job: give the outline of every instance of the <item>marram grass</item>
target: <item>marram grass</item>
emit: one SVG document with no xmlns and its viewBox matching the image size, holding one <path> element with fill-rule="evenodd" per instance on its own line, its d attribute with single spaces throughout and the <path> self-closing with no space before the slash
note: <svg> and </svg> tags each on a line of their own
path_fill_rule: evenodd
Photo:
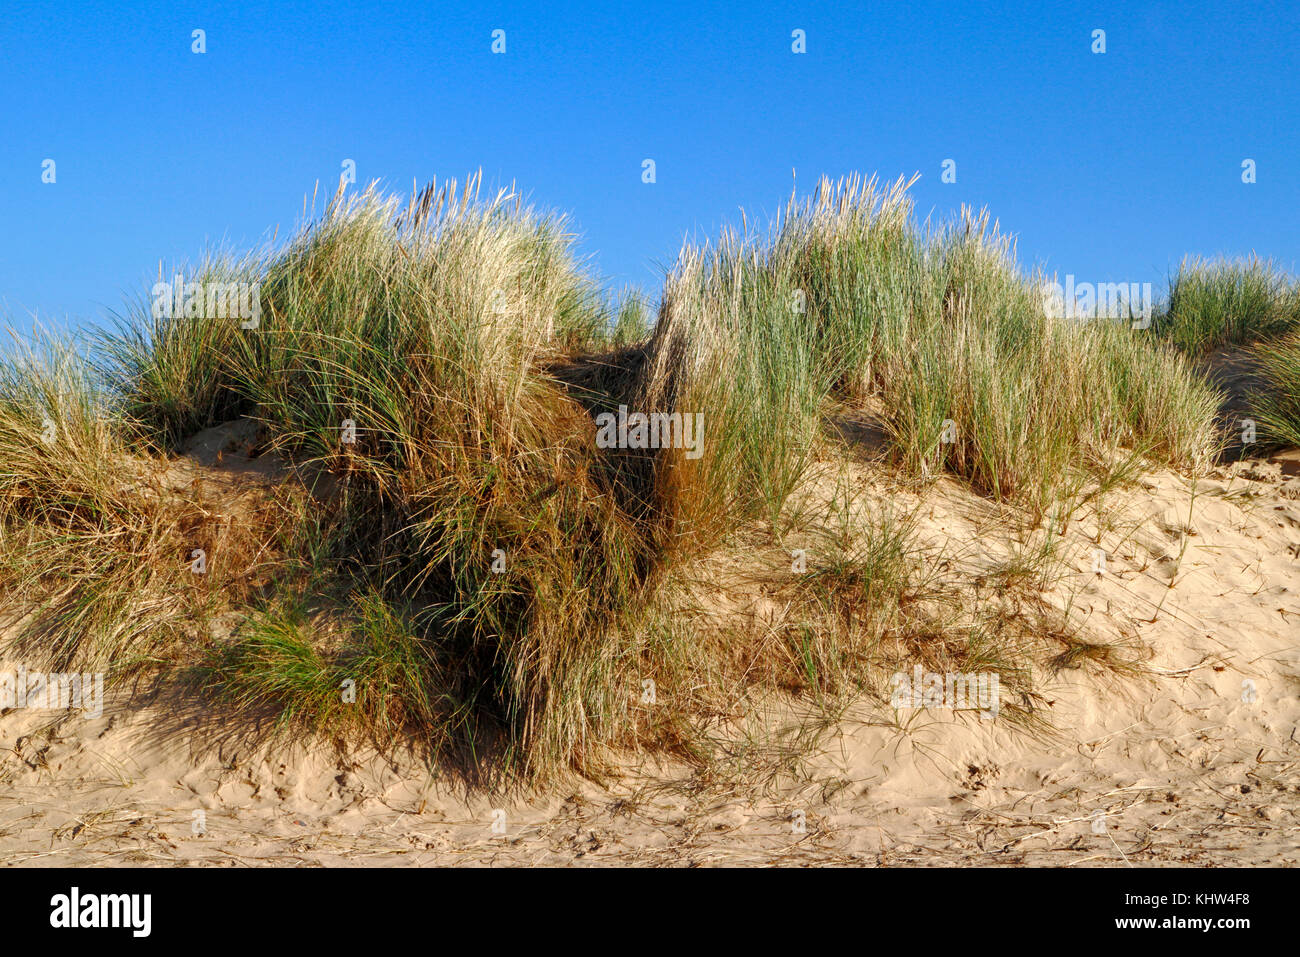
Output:
<svg viewBox="0 0 1300 957">
<path fill-rule="evenodd" d="M 856 404 L 878 417 L 893 467 L 915 477 L 950 475 L 981 494 L 1044 514 L 1052 503 L 1151 463 L 1197 470 L 1215 455 L 1217 394 L 1198 374 L 1185 347 L 1225 333 L 1154 334 L 1114 323 L 1053 320 L 996 224 L 969 210 L 948 227 L 917 226 L 903 179 L 887 185 L 854 177 L 792 198 L 765 233 L 746 223 L 706 246 L 687 245 L 667 274 L 653 324 L 636 296 L 610 300 L 584 268 L 564 219 L 526 207 L 510 190 L 483 197 L 477 181 L 428 188 L 403 203 L 374 189 L 338 194 L 282 246 L 244 257 L 212 255 L 196 273 L 200 281 L 252 283 L 259 290 L 257 322 L 161 314 L 145 296 L 85 350 L 52 340 L 13 349 L 0 368 L 0 574 L 18 622 L 8 649 L 58 662 L 106 661 L 115 673 L 178 668 L 215 701 L 299 732 L 422 740 L 435 755 L 481 760 L 490 755 L 534 778 L 566 768 L 597 770 L 608 745 L 669 738 L 690 753 L 691 703 L 718 699 L 735 650 L 718 637 L 684 633 L 670 600 L 687 568 L 763 523 L 779 536 L 788 503 L 827 451 L 826 410 Z M 864 541 L 788 592 L 811 626 L 783 631 L 772 680 L 827 696 L 880 686 L 878 644 L 968 648 L 932 619 L 904 613 L 920 562 L 903 519 L 880 514 L 867 525 Z M 257 452 L 284 467 L 251 507 L 217 507 L 174 453 L 194 433 L 239 417 L 258 424 Z M 617 409 L 702 418 L 703 448 L 617 448 L 597 441 L 597 415 Z M 1285 326 L 1277 281 L 1263 320 L 1250 272 L 1213 293 L 1235 310 L 1225 329 Z M 640 698 L 646 677 L 683 692 L 650 714 Z M 1284 395 L 1295 352 L 1281 345 L 1265 360 Z M 1184 328 L 1209 324 L 1190 317 L 1195 285 L 1188 274 L 1174 300 Z M 188 562 L 196 542 L 212 550 L 211 570 L 197 579 Z M 1283 402 L 1271 422 L 1278 434 L 1294 415 Z M 869 621 L 852 615 L 863 588 L 871 603 Z M 1010 661 L 993 643 L 980 656 Z"/>
</svg>

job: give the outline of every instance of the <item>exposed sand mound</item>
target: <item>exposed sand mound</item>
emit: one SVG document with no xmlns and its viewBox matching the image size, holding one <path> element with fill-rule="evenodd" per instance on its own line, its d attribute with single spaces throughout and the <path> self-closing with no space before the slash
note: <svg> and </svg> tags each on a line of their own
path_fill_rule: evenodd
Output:
<svg viewBox="0 0 1300 957">
<path fill-rule="evenodd" d="M 796 724 L 790 703 L 774 707 L 763 730 L 735 736 L 736 772 L 722 760 L 705 773 L 628 758 L 623 770 L 604 782 L 576 781 L 545 796 L 472 793 L 416 762 L 357 755 L 345 758 L 329 741 L 269 756 L 204 713 L 187 714 L 171 700 L 112 696 L 100 717 L 45 710 L 8 710 L 0 719 L 0 861 L 12 864 L 601 864 L 753 864 L 774 863 L 1139 865 L 1144 864 L 1294 864 L 1300 861 L 1300 510 L 1293 456 L 1243 461 L 1198 482 L 1163 472 L 1075 514 L 1066 529 L 1061 577 L 1041 592 L 1047 605 L 1070 608 L 1086 634 L 1119 650 L 1129 673 L 1097 664 L 1086 647 L 1068 647 L 1036 680 L 1037 699 L 1025 703 L 1050 722 L 1038 731 L 944 710 L 898 712 L 863 704 L 822 737 L 810 756 L 795 760 L 782 730 Z M 955 589 L 972 588 L 1013 553 L 1011 522 L 985 501 L 944 480 L 922 493 L 880 489 L 896 504 L 918 507 L 919 533 Z M 783 559 L 777 546 L 717 557 L 736 567 L 738 584 L 716 600 L 735 620 L 774 621 L 782 610 L 758 576 L 741 574 Z M 243 468 L 252 436 L 211 429 L 191 443 L 188 453 L 206 466 Z M 869 490 L 880 475 L 858 464 L 852 480 Z M 1105 552 L 1105 574 L 1095 572 L 1095 549 Z"/>
</svg>

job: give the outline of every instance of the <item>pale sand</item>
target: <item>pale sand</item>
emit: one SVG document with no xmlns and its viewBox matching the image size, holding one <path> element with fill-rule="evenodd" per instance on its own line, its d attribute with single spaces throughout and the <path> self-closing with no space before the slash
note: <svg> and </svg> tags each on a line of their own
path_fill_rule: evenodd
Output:
<svg viewBox="0 0 1300 957">
<path fill-rule="evenodd" d="M 902 733 L 865 708 L 851 714 L 802 766 L 803 777 L 704 782 L 680 768 L 641 765 L 601 784 L 578 780 L 544 796 L 468 796 L 451 780 L 434 780 L 415 761 L 396 766 L 372 756 L 341 760 L 328 742 L 269 760 L 207 728 L 195 732 L 161 705 L 124 707 L 118 699 L 97 719 L 24 709 L 0 716 L 0 863 L 27 865 L 616 865 L 785 864 L 1118 866 L 1296 864 L 1300 854 L 1300 483 L 1296 456 L 1239 462 L 1199 482 L 1185 554 L 1177 561 L 1190 502 L 1189 480 L 1167 473 L 1146 477 L 1147 486 L 1112 493 L 1104 502 L 1107 575 L 1092 572 L 1095 520 L 1084 515 L 1069 528 L 1070 572 L 1049 594 L 1055 604 L 1072 598 L 1079 617 L 1096 635 L 1149 648 L 1144 678 L 1071 668 L 1039 679 L 1056 738 L 1030 736 L 1006 725 L 936 710 L 922 714 Z M 961 542 L 966 573 L 1006 552 L 1005 539 L 976 517 L 989 513 L 984 504 L 945 481 L 926 492 L 923 533 L 933 543 Z M 505 835 L 493 834 L 493 810 L 505 810 Z M 764 615 L 762 594 L 754 594 L 749 614 Z M 196 809 L 205 813 L 205 833 L 194 834 Z"/>
</svg>

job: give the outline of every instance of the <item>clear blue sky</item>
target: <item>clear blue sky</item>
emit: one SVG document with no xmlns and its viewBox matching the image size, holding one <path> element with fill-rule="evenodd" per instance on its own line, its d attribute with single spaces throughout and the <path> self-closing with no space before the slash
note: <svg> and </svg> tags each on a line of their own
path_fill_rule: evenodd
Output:
<svg viewBox="0 0 1300 957">
<path fill-rule="evenodd" d="M 439 3 L 60 3 L 5 0 L 0 30 L 0 318 L 24 326 L 33 310 L 46 322 L 93 323 L 149 282 L 160 260 L 194 259 L 209 242 L 250 247 L 294 225 L 314 184 L 335 185 L 344 159 L 355 159 L 358 178 L 408 192 L 412 183 L 482 168 L 487 182 L 515 182 L 537 205 L 569 211 L 595 267 L 610 285 L 638 284 L 654 295 L 684 236 L 711 236 L 742 207 L 760 215 L 775 211 L 790 191 L 792 168 L 805 189 L 821 174 L 922 172 L 913 194 L 920 214 L 946 217 L 963 203 L 987 207 L 1019 240 L 1020 260 L 1089 281 L 1160 281 L 1183 254 L 1261 253 L 1294 268 L 1300 257 L 1300 12 L 1297 3 L 1040 4 L 886 3 L 807 4 Z M 206 30 L 207 53 L 191 53 L 191 30 Z M 957 183 L 940 183 L 941 163 L 956 160 Z M 492 30 L 506 30 L 506 54 L 491 53 Z M 1257 183 L 1240 182 L 1245 157 L 1257 162 Z M 657 183 L 640 180 L 644 158 L 657 162 Z M 1092 30 L 1106 30 L 1106 53 L 1092 54 Z M 807 53 L 790 51 L 794 29 L 806 30 Z M 56 160 L 56 184 L 40 181 L 45 158 Z"/>
</svg>

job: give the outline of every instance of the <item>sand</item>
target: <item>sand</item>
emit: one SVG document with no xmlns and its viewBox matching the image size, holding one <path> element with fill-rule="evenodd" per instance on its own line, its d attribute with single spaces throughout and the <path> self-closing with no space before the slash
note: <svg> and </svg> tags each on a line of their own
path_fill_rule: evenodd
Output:
<svg viewBox="0 0 1300 957">
<path fill-rule="evenodd" d="M 1065 576 L 1046 595 L 1060 606 L 1068 601 L 1093 633 L 1133 648 L 1139 674 L 1069 666 L 1040 681 L 1038 704 L 1054 732 L 1030 734 L 1007 723 L 944 710 L 909 712 L 901 729 L 895 715 L 864 703 L 826 733 L 808 758 L 778 775 L 711 775 L 629 754 L 603 782 L 576 779 L 543 793 L 484 794 L 409 759 L 358 753 L 344 758 L 328 740 L 271 755 L 158 697 L 111 695 L 101 717 L 23 708 L 0 715 L 0 862 L 16 865 L 763 865 L 767 864 L 1148 866 L 1153 865 L 1294 865 L 1300 855 L 1300 459 L 1293 455 L 1235 462 L 1198 481 L 1160 472 L 1105 498 L 1100 521 L 1083 513 L 1068 527 Z M 927 541 L 966 543 L 955 573 L 970 574 L 1005 554 L 1009 543 L 991 527 L 986 504 L 945 480 L 916 493 Z M 756 591 L 746 613 L 764 615 L 764 597 Z M 1107 552 L 1106 574 L 1093 570 L 1096 547 Z"/>
</svg>

